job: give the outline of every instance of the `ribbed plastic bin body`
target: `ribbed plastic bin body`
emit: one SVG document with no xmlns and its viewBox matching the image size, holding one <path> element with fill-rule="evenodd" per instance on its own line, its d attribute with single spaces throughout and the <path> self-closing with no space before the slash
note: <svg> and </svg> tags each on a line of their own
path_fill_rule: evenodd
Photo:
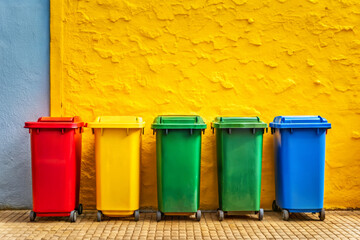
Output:
<svg viewBox="0 0 360 240">
<path fill-rule="evenodd" d="M 87 127 L 92 128 L 95 135 L 95 149 L 96 171 L 96 207 L 98 211 L 97 218 L 100 222 L 103 215 L 111 217 L 129 216 L 134 215 L 136 222 L 139 218 L 140 178 L 140 157 L 141 137 L 145 123 L 140 117 L 126 116 L 103 116 L 97 118 L 96 121 L 87 124 Z"/>
<path fill-rule="evenodd" d="M 70 221 L 76 221 L 75 215 L 82 212 L 82 207 L 79 203 L 80 174 L 81 164 L 81 151 L 82 135 L 84 123 L 77 117 L 66 117 L 60 118 L 42 117 L 36 122 L 25 122 L 25 128 L 29 128 L 31 139 L 32 173 L 33 203 L 33 210 L 30 215 L 30 220 L 34 221 L 36 216 L 70 216 Z"/>
<path fill-rule="evenodd" d="M 259 212 L 259 219 L 262 220 L 263 216 L 263 209 L 260 209 L 261 178 L 262 160 L 263 135 L 267 125 L 257 117 L 218 117 L 212 122 L 212 126 L 215 130 L 218 168 L 219 211 L 218 209 L 218 216 L 219 220 L 223 220 L 224 216 L 224 212 Z"/>
<path fill-rule="evenodd" d="M 157 176 L 158 196 L 158 204 L 159 214 L 163 213 L 173 214 L 190 213 L 194 213 L 198 212 L 199 205 L 201 148 L 201 135 L 206 126 L 202 119 L 198 116 L 158 116 L 154 121 L 152 127 L 156 133 Z M 201 211 L 197 216 L 200 220 Z"/>
<path fill-rule="evenodd" d="M 275 173 L 276 195 L 276 200 L 273 204 L 274 209 L 280 208 L 289 212 L 318 212 L 322 215 L 324 198 L 324 182 L 325 160 L 325 141 L 327 129 L 331 128 L 331 124 L 325 119 L 318 116 L 277 116 L 270 125 L 274 136 L 275 156 Z"/>
</svg>

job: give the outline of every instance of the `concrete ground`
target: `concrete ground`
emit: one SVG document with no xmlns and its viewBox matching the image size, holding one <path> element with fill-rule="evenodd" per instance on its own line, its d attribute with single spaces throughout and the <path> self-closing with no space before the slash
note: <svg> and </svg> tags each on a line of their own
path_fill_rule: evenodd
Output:
<svg viewBox="0 0 360 240">
<path fill-rule="evenodd" d="M 130 218 L 106 218 L 101 222 L 96 222 L 96 211 L 85 211 L 83 215 L 79 216 L 76 223 L 70 223 L 67 218 L 37 218 L 35 222 L 29 222 L 29 211 L 24 210 L 14 211 L 6 210 L 0 212 L 0 240 L 13 239 L 360 239 L 360 211 L 327 211 L 325 221 L 319 221 L 317 215 L 307 214 L 292 214 L 288 222 L 282 220 L 279 212 L 265 212 L 264 221 L 258 221 L 255 215 L 235 216 L 226 217 L 224 221 L 219 222 L 215 213 L 203 213 L 201 221 L 197 223 L 193 218 L 185 217 L 166 217 L 162 222 L 156 222 L 155 213 L 141 213 L 139 222 L 135 222 Z"/>
</svg>

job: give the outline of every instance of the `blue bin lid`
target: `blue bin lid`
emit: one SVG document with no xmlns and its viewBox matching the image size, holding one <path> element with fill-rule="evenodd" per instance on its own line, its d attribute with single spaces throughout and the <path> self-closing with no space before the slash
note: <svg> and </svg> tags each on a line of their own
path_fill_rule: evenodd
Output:
<svg viewBox="0 0 360 240">
<path fill-rule="evenodd" d="M 321 117 L 322 116 L 278 116 L 274 118 L 274 120 L 268 125 L 272 128 L 323 128 L 330 129 L 331 127 L 331 123 L 328 123 L 326 119 Z"/>
</svg>

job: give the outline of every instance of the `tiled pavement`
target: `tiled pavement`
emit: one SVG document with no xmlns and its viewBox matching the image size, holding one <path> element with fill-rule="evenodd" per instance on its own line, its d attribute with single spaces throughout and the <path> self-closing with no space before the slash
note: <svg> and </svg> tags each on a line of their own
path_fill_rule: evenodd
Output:
<svg viewBox="0 0 360 240">
<path fill-rule="evenodd" d="M 166 219 L 158 223 L 155 221 L 155 213 L 142 213 L 140 217 L 140 221 L 135 222 L 130 219 L 115 218 L 113 219 L 105 218 L 103 222 L 98 223 L 96 220 L 96 211 L 86 211 L 78 219 L 76 223 L 70 223 L 67 218 L 37 218 L 35 222 L 29 222 L 29 211 L 22 210 L 18 211 L 0 211 L 0 240 L 13 239 L 266 239 L 360 239 L 360 211 L 326 211 L 326 218 L 324 222 L 319 221 L 317 215 L 307 214 L 293 214 L 288 222 L 281 220 L 280 213 L 270 212 L 265 212 L 265 216 L 263 221 L 258 221 L 254 215 L 236 216 L 230 216 L 221 222 L 218 221 L 215 213 L 203 213 L 201 221 L 197 222 L 190 218 L 186 217 L 166 217 Z"/>
</svg>

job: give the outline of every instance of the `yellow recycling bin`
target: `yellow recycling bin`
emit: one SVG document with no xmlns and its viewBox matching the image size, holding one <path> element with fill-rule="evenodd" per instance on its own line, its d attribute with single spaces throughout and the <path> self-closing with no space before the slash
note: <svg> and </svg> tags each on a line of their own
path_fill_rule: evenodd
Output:
<svg viewBox="0 0 360 240">
<path fill-rule="evenodd" d="M 87 127 L 92 129 L 95 136 L 96 183 L 96 197 L 97 219 L 99 223 L 104 215 L 111 217 L 134 216 L 135 221 L 139 221 L 140 170 L 140 152 L 141 136 L 143 133 L 145 123 L 140 117 L 130 116 L 102 116 L 97 118 L 94 122 L 88 123 Z"/>
</svg>

